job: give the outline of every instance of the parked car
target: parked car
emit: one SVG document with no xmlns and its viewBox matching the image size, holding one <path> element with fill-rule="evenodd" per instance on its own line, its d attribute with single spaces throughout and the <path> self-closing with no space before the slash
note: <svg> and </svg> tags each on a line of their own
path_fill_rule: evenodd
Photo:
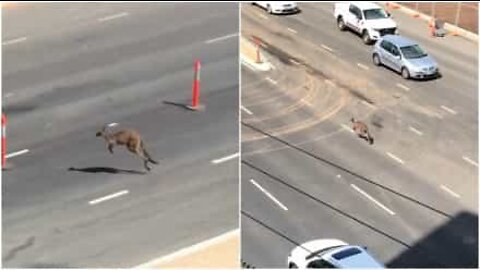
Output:
<svg viewBox="0 0 480 270">
<path fill-rule="evenodd" d="M 334 16 L 335 16 L 338 28 L 342 31 L 346 30 L 348 28 L 361 35 L 365 44 L 369 44 L 377 40 L 384 35 L 391 34 L 395 34 L 397 30 L 397 23 L 391 18 L 390 14 L 377 4 L 369 2 L 346 2 L 344 3 L 336 3 L 334 9 Z"/>
<path fill-rule="evenodd" d="M 396 35 L 386 35 L 375 44 L 372 55 L 372 59 L 375 65 L 379 66 L 382 65 L 386 66 L 397 72 L 401 73 L 402 77 L 406 79 L 413 78 L 426 78 L 437 77 L 440 75 L 438 66 L 435 60 L 423 50 L 421 46 L 415 42 L 402 36 Z"/>
<path fill-rule="evenodd" d="M 288 268 L 383 268 L 385 267 L 368 253 L 365 247 L 350 245 L 340 240 L 334 239 L 321 239 L 307 242 L 293 249 L 289 255 L 287 261 Z"/>
<path fill-rule="evenodd" d="M 262 1 L 260 2 L 252 2 L 252 4 L 259 6 L 267 10 L 268 13 L 273 14 L 280 14 L 295 13 L 299 11 L 299 10 L 298 6 L 296 2 L 279 1 L 271 2 Z"/>
</svg>

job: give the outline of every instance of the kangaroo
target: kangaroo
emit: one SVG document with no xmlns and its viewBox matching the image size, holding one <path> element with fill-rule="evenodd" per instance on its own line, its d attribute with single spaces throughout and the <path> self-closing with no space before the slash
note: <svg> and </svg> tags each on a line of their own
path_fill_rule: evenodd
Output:
<svg viewBox="0 0 480 270">
<path fill-rule="evenodd" d="M 152 159 L 152 158 L 146 150 L 144 144 L 143 140 L 138 132 L 132 129 L 126 129 L 113 133 L 107 132 L 108 125 L 104 125 L 102 129 L 96 133 L 96 137 L 103 137 L 107 143 L 107 147 L 111 154 L 113 154 L 113 147 L 116 145 L 125 145 L 128 150 L 141 158 L 144 162 L 144 166 L 146 170 L 151 171 L 150 167 L 148 166 L 148 162 L 155 164 L 158 164 L 158 162 Z"/>
<path fill-rule="evenodd" d="M 371 144 L 375 143 L 374 142 L 374 138 L 371 135 L 366 124 L 360 121 L 356 120 L 352 117 L 351 120 L 352 124 L 352 128 L 355 133 L 361 138 L 366 140 Z"/>
</svg>

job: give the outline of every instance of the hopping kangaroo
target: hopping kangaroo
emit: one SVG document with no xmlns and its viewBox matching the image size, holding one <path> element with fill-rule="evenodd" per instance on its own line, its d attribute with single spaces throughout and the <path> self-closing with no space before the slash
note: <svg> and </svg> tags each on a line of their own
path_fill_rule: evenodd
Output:
<svg viewBox="0 0 480 270">
<path fill-rule="evenodd" d="M 366 140 L 371 144 L 373 144 L 374 140 L 373 136 L 369 133 L 368 128 L 366 124 L 360 121 L 356 120 L 352 117 L 351 120 L 352 124 L 352 128 L 355 133 L 361 138 L 365 139 Z"/>
<path fill-rule="evenodd" d="M 113 133 L 107 132 L 108 125 L 104 125 L 102 129 L 96 133 L 96 137 L 102 137 L 106 140 L 108 150 L 113 154 L 113 147 L 116 145 L 125 145 L 128 150 L 141 158 L 144 162 L 144 166 L 146 170 L 150 171 L 150 167 L 148 167 L 148 162 L 155 164 L 158 164 L 158 162 L 152 159 L 148 152 L 146 151 L 143 140 L 138 132 L 132 129 L 126 129 Z"/>
</svg>

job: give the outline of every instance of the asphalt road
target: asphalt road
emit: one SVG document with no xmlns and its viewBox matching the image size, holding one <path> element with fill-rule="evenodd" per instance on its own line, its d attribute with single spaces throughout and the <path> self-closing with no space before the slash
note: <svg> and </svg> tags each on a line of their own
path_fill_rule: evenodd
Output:
<svg viewBox="0 0 480 270">
<path fill-rule="evenodd" d="M 438 61 L 443 77 L 426 81 L 406 81 L 392 71 L 374 66 L 371 60 L 371 46 L 364 45 L 359 37 L 349 32 L 341 32 L 336 28 L 332 3 L 300 3 L 301 14 L 273 17 L 257 7 L 242 4 L 242 35 L 247 38 L 257 37 L 261 40 L 264 55 L 275 68 L 265 73 L 242 65 L 242 206 L 242 262 L 260 268 L 285 268 L 288 254 L 297 244 L 320 238 L 337 238 L 349 243 L 367 246 L 371 253 L 388 267 L 474 267 L 478 266 L 478 139 L 478 45 L 457 37 L 434 39 L 429 37 L 426 24 L 396 11 L 392 15 L 399 25 L 400 33 L 418 41 Z M 372 146 L 356 137 L 349 129 L 351 116 L 360 119 L 369 125 L 376 142 Z"/>
<path fill-rule="evenodd" d="M 8 118 L 8 153 L 13 154 L 25 149 L 29 152 L 8 158 L 9 170 L 3 172 L 3 233 L 2 246 L 4 267 L 24 268 L 37 267 L 57 267 L 106 268 L 131 267 L 232 230 L 238 227 L 238 158 L 220 159 L 238 153 L 238 5 L 234 3 L 191 4 L 157 3 L 60 3 L 38 4 L 10 4 L 3 9 L 3 91 L 2 95 L 3 109 Z M 142 161 L 118 146 L 112 156 L 107 150 L 104 141 L 95 137 L 96 131 L 105 123 L 119 123 L 114 129 L 129 127 L 139 130 L 151 155 L 161 163 L 145 174 Z M 204 111 L 189 111 L 182 106 L 190 102 L 194 59 L 202 60 L 200 101 L 204 106 Z"/>
</svg>

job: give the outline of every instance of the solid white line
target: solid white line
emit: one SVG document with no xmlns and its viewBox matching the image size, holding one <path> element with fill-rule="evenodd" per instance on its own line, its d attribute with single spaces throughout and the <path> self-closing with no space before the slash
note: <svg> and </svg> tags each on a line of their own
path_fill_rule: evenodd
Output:
<svg viewBox="0 0 480 270">
<path fill-rule="evenodd" d="M 28 149 L 24 149 L 22 150 L 8 154 L 4 157 L 8 159 L 9 158 L 10 158 L 21 155 L 28 153 L 29 151 Z"/>
<path fill-rule="evenodd" d="M 27 40 L 27 37 L 20 37 L 22 38 L 18 38 L 6 41 L 1 44 L 3 45 L 9 45 L 22 42 Z"/>
<path fill-rule="evenodd" d="M 389 152 L 387 152 L 387 155 L 398 162 L 402 164 L 404 164 L 404 161 L 399 158 L 398 157 L 394 155 Z"/>
<path fill-rule="evenodd" d="M 441 185 L 441 189 L 442 189 L 454 197 L 459 198 L 460 198 L 460 195 L 457 194 L 447 187 L 443 185 Z"/>
<path fill-rule="evenodd" d="M 369 70 L 369 67 L 363 64 L 359 63 L 357 63 L 357 67 L 358 66 L 363 69 L 368 70 Z"/>
<path fill-rule="evenodd" d="M 420 136 L 424 135 L 423 134 L 422 132 L 417 129 L 413 127 L 409 126 L 409 130 L 410 130 Z"/>
<path fill-rule="evenodd" d="M 454 115 L 458 114 L 457 113 L 456 111 L 450 108 L 443 105 L 442 104 L 441 108 L 450 113 Z"/>
<path fill-rule="evenodd" d="M 242 104 L 241 109 L 247 113 L 247 114 L 252 115 L 253 115 L 253 113 L 245 107 L 244 107 Z"/>
<path fill-rule="evenodd" d="M 134 267 L 135 268 L 151 268 L 157 266 L 162 263 L 168 262 L 178 258 L 186 256 L 207 248 L 214 245 L 225 241 L 240 234 L 239 228 L 234 230 L 230 231 L 210 239 L 201 242 L 188 247 L 184 248 L 162 257 L 158 259 L 153 260 L 144 264 Z"/>
<path fill-rule="evenodd" d="M 238 36 L 238 33 L 232 33 L 234 34 L 230 34 L 215 38 L 205 41 L 205 43 L 209 44 L 212 43 L 221 41 L 234 37 Z"/>
<path fill-rule="evenodd" d="M 369 103 L 364 100 L 362 100 L 361 103 L 369 107 L 374 108 L 375 108 L 375 106 Z"/>
<path fill-rule="evenodd" d="M 403 90 L 408 91 L 410 90 L 410 88 L 402 84 L 398 83 L 397 82 L 396 86 L 403 89 Z"/>
<path fill-rule="evenodd" d="M 473 165 L 478 167 L 478 163 L 469 158 L 465 156 L 463 156 L 463 159 L 467 162 Z"/>
<path fill-rule="evenodd" d="M 354 133 L 354 132 L 351 127 L 348 126 L 344 124 L 341 124 L 342 127 L 348 131 L 352 133 Z"/>
<path fill-rule="evenodd" d="M 353 184 L 351 184 L 352 188 L 353 188 L 358 192 L 365 196 L 365 197 L 369 199 L 373 202 L 378 206 L 380 207 L 391 215 L 395 215 L 395 212 L 394 212 L 376 200 L 364 191 L 355 185 Z"/>
<path fill-rule="evenodd" d="M 287 30 L 295 34 L 299 33 L 297 31 L 293 29 L 288 27 Z"/>
<path fill-rule="evenodd" d="M 239 153 L 237 153 L 227 156 L 214 160 L 210 161 L 214 164 L 219 164 L 230 160 L 235 158 L 239 156 Z"/>
<path fill-rule="evenodd" d="M 92 205 L 100 203 L 117 197 L 122 196 L 129 193 L 129 191 L 127 190 L 122 190 L 122 191 L 109 195 L 93 200 L 88 203 L 91 205 Z"/>
<path fill-rule="evenodd" d="M 330 52 L 334 52 L 334 50 L 326 45 L 322 44 L 321 43 L 321 47 Z"/>
<path fill-rule="evenodd" d="M 127 12 L 121 12 L 123 13 L 119 13 L 111 15 L 101 18 L 98 19 L 99 22 L 103 22 L 111 20 L 116 19 L 127 16 L 130 14 Z"/>
<path fill-rule="evenodd" d="M 266 80 L 275 85 L 277 85 L 277 82 L 269 77 L 267 77 Z"/>
<path fill-rule="evenodd" d="M 271 194 L 256 182 L 255 180 L 251 179 L 250 182 L 254 185 L 268 197 L 283 209 L 283 210 L 288 211 L 288 208 L 285 206 L 279 201 Z"/>
</svg>

